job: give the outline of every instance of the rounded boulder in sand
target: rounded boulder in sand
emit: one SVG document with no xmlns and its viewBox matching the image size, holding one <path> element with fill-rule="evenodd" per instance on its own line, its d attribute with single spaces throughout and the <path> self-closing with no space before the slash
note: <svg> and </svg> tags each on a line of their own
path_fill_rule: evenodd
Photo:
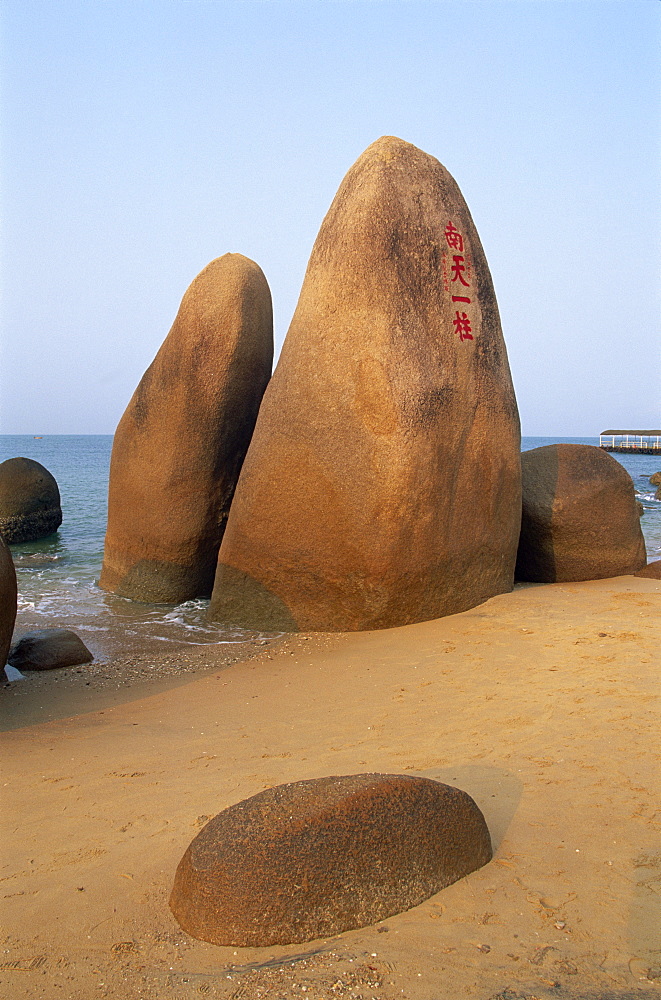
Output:
<svg viewBox="0 0 661 1000">
<path fill-rule="evenodd" d="M 4 668 L 11 643 L 17 609 L 17 585 L 15 569 L 11 553 L 0 534 L 0 672 Z"/>
<path fill-rule="evenodd" d="M 385 137 L 372 144 L 348 172 L 322 224 L 310 258 L 299 301 L 277 367 L 266 394 L 237 489 L 220 552 L 210 612 L 212 618 L 245 626 L 291 630 L 351 630 L 385 628 L 457 613 L 511 588 L 520 520 L 519 420 L 491 277 L 475 226 L 456 182 L 436 159 L 398 138 Z"/>
<path fill-rule="evenodd" d="M 193 936 L 215 944 L 258 947 L 302 942 L 365 926 L 415 906 L 433 894 L 487 863 L 492 855 L 490 836 L 482 814 L 467 792 L 426 778 L 381 773 L 312 779 L 270 788 L 223 811 L 207 824 L 190 845 L 178 866 L 169 905 L 181 927 Z"/>
<path fill-rule="evenodd" d="M 254 427 L 262 396 L 271 374 L 273 350 L 271 296 L 264 274 L 256 263 L 239 254 L 227 254 L 211 262 L 192 283 L 184 297 L 172 329 L 140 383 L 121 420 L 114 439 L 110 475 L 108 522 L 100 587 L 122 596 L 148 602 L 174 603 L 211 594 L 217 556 L 236 482 Z"/>
<path fill-rule="evenodd" d="M 9 545 L 37 540 L 56 532 L 62 522 L 62 514 L 59 489 L 56 480 L 48 470 L 38 462 L 24 457 L 16 457 L 0 463 L 0 534 Z"/>
<path fill-rule="evenodd" d="M 517 578 L 525 581 L 553 583 L 607 578 L 633 573 L 645 566 L 646 556 L 632 479 L 621 464 L 600 448 L 578 444 L 555 444 L 530 450 L 521 454 L 522 474 L 523 512 L 516 571 Z"/>
</svg>

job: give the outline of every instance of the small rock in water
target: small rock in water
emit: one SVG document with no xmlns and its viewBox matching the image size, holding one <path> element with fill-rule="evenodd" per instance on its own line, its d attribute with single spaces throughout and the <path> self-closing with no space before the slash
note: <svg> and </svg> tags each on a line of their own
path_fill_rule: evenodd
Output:
<svg viewBox="0 0 661 1000">
<path fill-rule="evenodd" d="M 91 662 L 94 658 L 80 638 L 70 629 L 51 629 L 37 630 L 24 634 L 10 649 L 8 661 L 13 667 L 25 670 L 45 670 L 76 665 Z"/>
<path fill-rule="evenodd" d="M 40 463 L 24 457 L 15 457 L 0 464 L 0 533 L 8 544 L 13 544 L 37 540 L 55 532 L 62 522 L 59 487 L 53 475 Z"/>
</svg>

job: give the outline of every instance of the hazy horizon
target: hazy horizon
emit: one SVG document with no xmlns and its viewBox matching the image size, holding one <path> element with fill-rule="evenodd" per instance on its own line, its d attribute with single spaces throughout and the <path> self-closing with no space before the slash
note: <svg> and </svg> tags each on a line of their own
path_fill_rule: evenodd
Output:
<svg viewBox="0 0 661 1000">
<path fill-rule="evenodd" d="M 646 0 L 589 0 L 552 4 L 527 0 L 356 2 L 152 0 L 92 4 L 86 0 L 5 0 L 2 6 L 2 143 L 3 281 L 0 434 L 112 434 L 139 380 L 167 334 L 187 286 L 209 261 L 232 250 L 259 262 L 272 290 L 277 351 L 293 314 L 312 243 L 343 176 L 363 150 L 381 134 L 395 134 L 437 157 L 455 177 L 473 215 L 493 277 L 525 437 L 595 437 L 607 427 L 653 428 L 660 425 L 661 157 L 661 9 Z"/>
</svg>

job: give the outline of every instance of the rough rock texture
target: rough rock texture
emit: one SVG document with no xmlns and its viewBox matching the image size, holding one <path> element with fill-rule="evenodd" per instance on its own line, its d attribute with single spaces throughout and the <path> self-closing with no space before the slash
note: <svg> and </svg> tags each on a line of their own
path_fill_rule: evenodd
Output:
<svg viewBox="0 0 661 1000">
<path fill-rule="evenodd" d="M 576 581 L 611 577 L 633 573 L 645 565 L 646 556 L 632 479 L 620 463 L 600 448 L 577 444 L 554 444 L 524 452 L 521 456 L 522 471 L 523 513 L 516 571 L 517 579 L 538 582 Z"/>
<path fill-rule="evenodd" d="M 661 580 L 661 559 L 650 562 L 632 575 L 644 578 L 657 579 Z"/>
<path fill-rule="evenodd" d="M 649 481 L 651 485 L 661 486 L 661 471 L 655 473 L 649 477 Z"/>
<path fill-rule="evenodd" d="M 77 665 L 90 662 L 95 658 L 80 639 L 72 630 L 55 628 L 34 631 L 24 634 L 11 648 L 7 661 L 17 669 L 26 671 L 37 670 L 46 670 Z"/>
<path fill-rule="evenodd" d="M 386 628 L 462 611 L 511 588 L 520 520 L 519 420 L 492 282 L 475 226 L 455 181 L 437 160 L 397 138 L 385 137 L 372 144 L 348 172 L 321 227 L 277 369 L 268 388 L 237 489 L 220 553 L 210 613 L 216 620 L 283 630 L 348 630 Z"/>
<path fill-rule="evenodd" d="M 236 482 L 254 426 L 262 396 L 271 374 L 273 351 L 271 296 L 266 280 L 258 265 L 239 254 L 227 254 L 211 262 L 192 283 L 184 297 L 172 329 L 140 383 L 121 420 L 114 439 L 110 476 L 108 523 L 100 587 L 117 594 L 142 601 L 174 603 L 211 594 L 218 551 Z"/>
<path fill-rule="evenodd" d="M 15 568 L 9 548 L 0 534 L 0 672 L 7 661 L 7 656 L 11 643 L 17 608 L 17 586 Z"/>
<path fill-rule="evenodd" d="M 0 534 L 8 544 L 33 541 L 49 535 L 56 531 L 62 522 L 62 515 L 58 485 L 51 473 L 40 463 L 24 457 L 16 457 L 0 463 Z"/>
<path fill-rule="evenodd" d="M 655 495 L 655 499 L 660 500 L 661 500 L 661 487 L 658 487 L 660 488 L 656 490 Z"/>
<path fill-rule="evenodd" d="M 400 775 L 364 774 L 308 780 L 271 788 L 224 810 L 208 823 L 189 846 L 178 867 L 169 905 L 182 928 L 193 936 L 215 944 L 260 947 L 306 941 L 367 925 L 416 905 L 439 890 L 487 863 L 492 856 L 490 836 L 481 812 L 466 792 L 430 779 Z"/>
</svg>

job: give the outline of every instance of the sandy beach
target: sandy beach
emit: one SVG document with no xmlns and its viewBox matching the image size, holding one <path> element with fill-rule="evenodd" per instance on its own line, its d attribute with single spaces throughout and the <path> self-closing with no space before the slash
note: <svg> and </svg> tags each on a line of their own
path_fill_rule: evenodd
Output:
<svg viewBox="0 0 661 1000">
<path fill-rule="evenodd" d="M 243 647 L 205 647 L 196 652 L 48 672 L 3 688 L 2 953 L 0 957 L 0 998 L 222 998 L 408 1000 L 575 998 L 623 1000 L 661 993 L 659 751 L 660 581 L 624 577 L 587 583 L 524 586 L 456 616 L 382 632 L 296 635 Z M 167 905 L 176 865 L 196 832 L 216 812 L 269 786 L 305 778 L 367 771 L 418 774 L 456 785 L 472 794 L 486 817 L 494 845 L 494 861 L 414 909 L 367 928 L 303 945 L 254 949 L 217 947 L 197 941 L 180 930 Z"/>
</svg>

